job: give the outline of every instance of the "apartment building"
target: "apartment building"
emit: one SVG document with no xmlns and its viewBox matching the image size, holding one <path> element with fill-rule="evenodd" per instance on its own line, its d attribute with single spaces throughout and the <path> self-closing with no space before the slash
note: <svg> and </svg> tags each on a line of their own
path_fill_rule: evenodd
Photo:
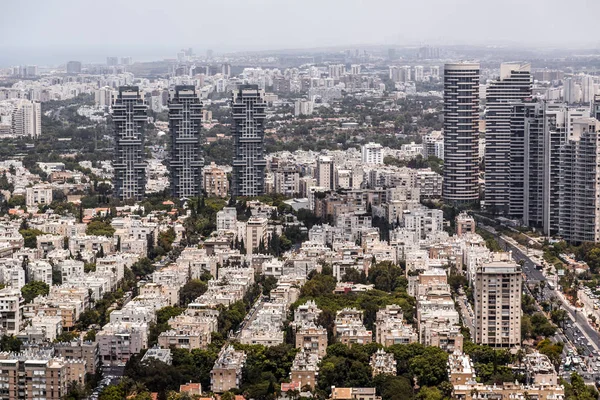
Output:
<svg viewBox="0 0 600 400">
<path fill-rule="evenodd" d="M 230 345 L 223 347 L 220 352 L 211 372 L 211 390 L 216 393 L 222 393 L 228 391 L 233 388 L 238 388 L 241 383 L 242 375 L 242 369 L 245 363 L 246 355 L 243 351 L 237 351 Z"/>
<path fill-rule="evenodd" d="M 395 359 L 394 354 L 390 353 L 386 353 L 385 350 L 380 348 L 376 352 L 372 354 L 370 361 L 370 365 L 372 369 L 373 378 L 377 375 L 382 374 L 397 375 L 397 363 Z"/>
<path fill-rule="evenodd" d="M 311 322 L 309 322 L 297 330 L 295 342 L 296 342 L 296 348 L 302 349 L 302 351 L 316 353 L 321 358 L 326 355 L 327 341 L 327 329 L 320 327 Z"/>
<path fill-rule="evenodd" d="M 520 266 L 508 257 L 497 253 L 492 253 L 491 259 L 476 268 L 475 285 L 475 343 L 489 345 L 493 347 L 512 347 L 521 344 L 521 294 L 522 274 Z"/>
</svg>

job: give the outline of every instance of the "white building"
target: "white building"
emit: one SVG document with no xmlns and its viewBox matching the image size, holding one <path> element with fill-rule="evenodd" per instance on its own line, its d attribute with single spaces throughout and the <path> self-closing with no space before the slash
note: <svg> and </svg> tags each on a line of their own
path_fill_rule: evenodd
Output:
<svg viewBox="0 0 600 400">
<path fill-rule="evenodd" d="M 383 149 L 381 145 L 377 143 L 368 143 L 363 145 L 361 149 L 362 157 L 362 162 L 368 164 L 383 164 Z"/>
<path fill-rule="evenodd" d="M 12 117 L 12 124 L 13 134 L 18 136 L 37 137 L 41 136 L 41 106 L 39 102 L 27 100 L 20 100 L 15 106 Z"/>
</svg>

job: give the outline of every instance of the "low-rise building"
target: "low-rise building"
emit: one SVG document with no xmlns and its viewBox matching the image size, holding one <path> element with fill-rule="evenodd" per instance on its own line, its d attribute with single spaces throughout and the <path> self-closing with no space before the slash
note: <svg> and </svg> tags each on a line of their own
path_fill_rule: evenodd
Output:
<svg viewBox="0 0 600 400">
<path fill-rule="evenodd" d="M 317 381 L 320 357 L 315 353 L 302 350 L 295 356 L 290 373 L 290 381 L 298 384 L 299 388 L 307 386 L 314 390 Z"/>
<path fill-rule="evenodd" d="M 376 395 L 376 388 L 342 388 L 332 387 L 332 391 L 330 399 L 335 400 L 382 400 L 381 397 Z"/>
<path fill-rule="evenodd" d="M 296 331 L 296 348 L 302 349 L 302 351 L 316 353 L 319 357 L 323 357 L 326 355 L 327 343 L 327 331 L 324 327 L 319 327 L 310 321 Z"/>
<path fill-rule="evenodd" d="M 379 349 L 371 356 L 370 365 L 372 369 L 373 378 L 377 375 L 382 374 L 397 375 L 397 369 L 396 367 L 397 363 L 395 359 L 394 354 L 390 353 L 386 353 L 383 349 Z"/>
<path fill-rule="evenodd" d="M 239 388 L 242 376 L 242 369 L 245 363 L 246 355 L 243 351 L 237 351 L 230 345 L 223 347 L 220 352 L 211 372 L 211 390 L 216 393 L 222 393 L 228 391 L 233 388 Z"/>
</svg>

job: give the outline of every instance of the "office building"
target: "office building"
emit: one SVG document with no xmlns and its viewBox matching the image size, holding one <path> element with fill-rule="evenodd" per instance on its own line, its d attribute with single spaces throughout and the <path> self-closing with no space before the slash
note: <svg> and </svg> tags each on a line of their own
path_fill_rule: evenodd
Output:
<svg viewBox="0 0 600 400">
<path fill-rule="evenodd" d="M 169 167 L 172 195 L 176 198 L 187 198 L 200 196 L 202 192 L 202 170 L 204 163 L 201 151 L 202 104 L 193 86 L 176 86 L 170 95 L 169 108 L 169 127 L 171 139 Z"/>
<path fill-rule="evenodd" d="M 144 151 L 144 125 L 147 119 L 147 107 L 141 95 L 139 88 L 134 86 L 124 86 L 119 88 L 118 94 L 112 106 L 112 119 L 114 127 L 115 141 L 113 165 L 114 171 L 114 193 L 119 200 L 141 200 L 145 192 L 146 176 L 145 171 L 146 167 Z"/>
<path fill-rule="evenodd" d="M 509 164 L 511 145 L 511 118 L 514 102 L 521 102 L 532 95 L 531 64 L 505 63 L 501 65 L 499 79 L 489 84 L 486 91 L 485 176 L 485 208 L 496 213 L 507 214 L 509 206 L 510 178 L 510 162 Z"/>
<path fill-rule="evenodd" d="M 241 85 L 233 92 L 232 105 L 233 118 L 232 133 L 234 145 L 234 157 L 232 165 L 232 196 L 257 196 L 265 193 L 265 175 L 266 161 L 264 155 L 264 125 L 266 104 L 264 100 L 264 91 L 259 89 L 257 85 Z"/>
<path fill-rule="evenodd" d="M 520 345 L 521 341 L 521 286 L 522 280 L 521 267 L 512 260 L 511 253 L 492 253 L 489 259 L 477 267 L 475 277 L 475 343 L 497 347 L 511 347 Z"/>
<path fill-rule="evenodd" d="M 600 242 L 600 200 L 597 193 L 600 188 L 600 167 L 599 142 L 600 122 L 592 117 L 574 121 L 572 134 L 561 149 L 560 158 L 559 222 L 558 227 L 559 234 L 565 241 L 573 243 L 592 242 Z"/>
<path fill-rule="evenodd" d="M 12 130 L 14 135 L 18 136 L 36 138 L 41 136 L 41 107 L 40 102 L 21 99 L 15 105 L 12 115 Z"/>
<path fill-rule="evenodd" d="M 67 74 L 76 74 L 81 73 L 82 63 L 79 61 L 68 61 L 66 65 L 66 70 Z"/>
<path fill-rule="evenodd" d="M 479 63 L 457 63 L 455 64 L 446 64 L 444 68 L 444 166 L 443 199 L 449 204 L 465 204 L 477 201 L 479 197 L 478 172 L 478 144 L 479 134 L 478 130 L 479 118 Z"/>
</svg>

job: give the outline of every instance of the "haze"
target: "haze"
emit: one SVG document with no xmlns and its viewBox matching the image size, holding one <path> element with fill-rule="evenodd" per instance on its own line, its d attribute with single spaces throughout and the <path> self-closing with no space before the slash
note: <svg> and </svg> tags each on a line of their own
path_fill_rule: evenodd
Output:
<svg viewBox="0 0 600 400">
<path fill-rule="evenodd" d="M 197 1 L 117 0 L 91 1 L 47 0 L 15 1 L 0 0 L 2 4 L 0 19 L 0 62 L 34 62 L 41 57 L 72 58 L 87 61 L 101 61 L 107 55 L 132 55 L 138 59 L 152 57 L 173 57 L 176 50 L 192 46 L 198 53 L 210 48 L 218 52 L 307 48 L 352 45 L 419 45 L 484 44 L 578 48 L 598 45 L 596 24 L 600 9 L 600 0 L 572 0 L 566 3 L 561 0 L 509 0 L 499 1 L 477 0 L 401 0 L 301 0 L 209 0 Z"/>
</svg>

